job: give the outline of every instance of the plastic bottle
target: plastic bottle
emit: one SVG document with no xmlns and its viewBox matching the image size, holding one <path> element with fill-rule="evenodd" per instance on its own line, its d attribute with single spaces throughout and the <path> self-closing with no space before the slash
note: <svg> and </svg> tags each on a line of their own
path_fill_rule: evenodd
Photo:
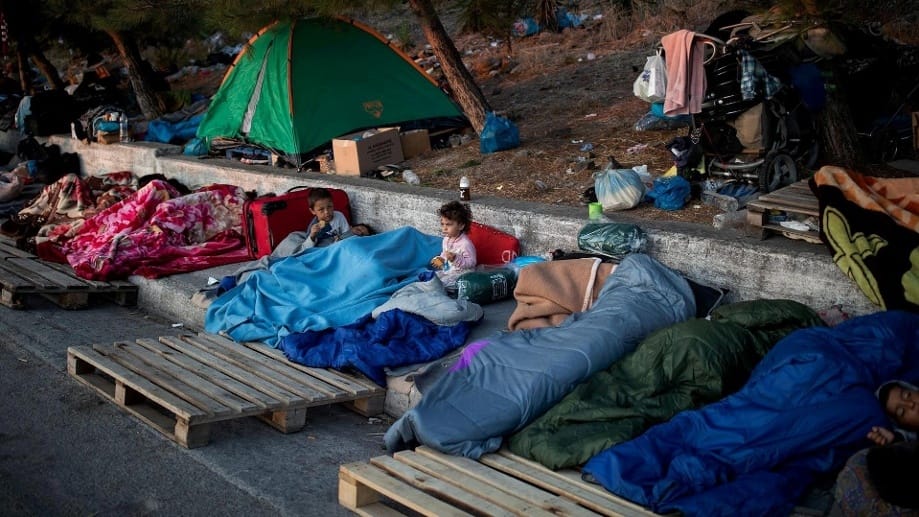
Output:
<svg viewBox="0 0 919 517">
<path fill-rule="evenodd" d="M 121 142 L 130 142 L 129 128 L 127 115 L 124 113 L 122 113 L 119 120 L 119 136 Z"/>
<path fill-rule="evenodd" d="M 460 200 L 463 201 L 471 201 L 470 182 L 467 176 L 463 176 L 460 180 L 459 184 Z"/>
<path fill-rule="evenodd" d="M 411 169 L 407 169 L 402 172 L 403 180 L 407 183 L 413 185 L 420 185 L 420 179 Z"/>
</svg>

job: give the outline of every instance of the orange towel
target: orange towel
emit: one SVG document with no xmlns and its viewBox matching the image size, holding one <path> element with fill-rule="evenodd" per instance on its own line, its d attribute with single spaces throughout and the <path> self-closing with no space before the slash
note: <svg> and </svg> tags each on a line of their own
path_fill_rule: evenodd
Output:
<svg viewBox="0 0 919 517">
<path fill-rule="evenodd" d="M 603 263 L 594 269 L 595 259 L 573 259 L 532 264 L 521 269 L 514 293 L 518 305 L 508 320 L 508 330 L 537 328 L 558 325 L 573 313 L 585 310 L 585 296 L 588 307 L 597 297 L 606 279 L 615 269 L 615 264 Z"/>
<path fill-rule="evenodd" d="M 919 178 L 881 178 L 866 176 L 856 172 L 833 166 L 824 166 L 813 176 L 817 186 L 826 185 L 835 187 L 844 193 L 845 197 L 865 209 L 886 213 L 902 226 L 919 232 Z"/>
</svg>

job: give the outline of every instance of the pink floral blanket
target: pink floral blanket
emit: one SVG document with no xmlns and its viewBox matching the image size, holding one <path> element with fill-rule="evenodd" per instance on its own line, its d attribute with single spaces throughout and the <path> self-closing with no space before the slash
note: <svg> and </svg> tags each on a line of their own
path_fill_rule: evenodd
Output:
<svg viewBox="0 0 919 517">
<path fill-rule="evenodd" d="M 248 256 L 241 233 L 241 215 L 246 193 L 240 187 L 222 184 L 214 184 L 182 196 L 167 182 L 154 180 L 130 196 L 106 208 L 84 221 L 72 238 L 62 243 L 61 252 L 80 278 L 96 280 L 109 280 L 135 274 L 153 278 L 248 260 Z"/>
</svg>

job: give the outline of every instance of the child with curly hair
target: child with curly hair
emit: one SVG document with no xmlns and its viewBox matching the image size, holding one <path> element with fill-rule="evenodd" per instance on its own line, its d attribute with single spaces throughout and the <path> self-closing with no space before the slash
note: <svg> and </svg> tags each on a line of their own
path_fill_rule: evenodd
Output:
<svg viewBox="0 0 919 517">
<path fill-rule="evenodd" d="M 468 235 L 468 231 L 472 220 L 471 210 L 468 206 L 458 201 L 451 201 L 441 206 L 438 212 L 440 219 L 441 231 L 443 235 L 442 250 L 441 254 L 433 259 L 431 264 L 446 288 L 454 287 L 457 278 L 463 273 L 474 270 L 477 264 L 476 251 L 475 247 Z"/>
</svg>

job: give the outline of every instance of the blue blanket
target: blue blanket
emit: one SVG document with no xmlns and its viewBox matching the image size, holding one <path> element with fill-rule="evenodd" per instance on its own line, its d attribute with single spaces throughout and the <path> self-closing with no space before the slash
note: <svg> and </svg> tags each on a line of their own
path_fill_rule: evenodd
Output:
<svg viewBox="0 0 919 517">
<path fill-rule="evenodd" d="M 254 271 L 243 282 L 214 300 L 206 312 L 205 329 L 212 333 L 224 332 L 235 341 L 260 341 L 276 348 L 280 340 L 291 333 L 339 327 L 354 323 L 388 300 L 398 289 L 416 280 L 419 273 L 424 271 L 430 258 L 440 253 L 441 238 L 424 234 L 409 226 L 371 236 L 346 239 L 329 247 L 312 248 L 272 263 L 267 270 Z"/>
<path fill-rule="evenodd" d="M 386 386 L 385 367 L 394 367 L 439 359 L 464 343 L 469 334 L 471 323 L 463 321 L 453 325 L 438 325 L 421 316 L 396 309 L 381 313 L 375 320 L 370 315 L 353 324 L 338 328 L 292 334 L 283 339 L 279 347 L 291 361 L 313 367 L 331 367 L 341 370 L 355 368 L 380 385 Z"/>
<path fill-rule="evenodd" d="M 891 426 L 873 392 L 883 381 L 895 378 L 916 378 L 919 373 L 919 315 L 902 312 L 882 312 L 849 320 L 835 327 L 800 329 L 779 342 L 756 367 L 746 385 L 737 393 L 700 410 L 681 412 L 668 422 L 653 427 L 640 436 L 599 453 L 585 465 L 583 472 L 613 492 L 660 513 L 680 511 L 687 515 L 786 515 L 817 475 L 839 469 L 854 452 L 869 445 L 866 435 L 873 425 Z"/>
<path fill-rule="evenodd" d="M 635 254 L 626 257 L 607 278 L 594 306 L 586 312 L 574 313 L 558 326 L 503 333 L 468 345 L 453 368 L 426 390 L 419 404 L 407 412 L 387 430 L 384 439 L 389 450 L 396 451 L 422 444 L 450 454 L 477 458 L 500 447 L 503 437 L 522 428 L 558 401 L 577 385 L 629 352 L 651 332 L 691 317 L 696 311 L 694 298 L 687 281 L 674 271 L 643 254 Z"/>
</svg>

